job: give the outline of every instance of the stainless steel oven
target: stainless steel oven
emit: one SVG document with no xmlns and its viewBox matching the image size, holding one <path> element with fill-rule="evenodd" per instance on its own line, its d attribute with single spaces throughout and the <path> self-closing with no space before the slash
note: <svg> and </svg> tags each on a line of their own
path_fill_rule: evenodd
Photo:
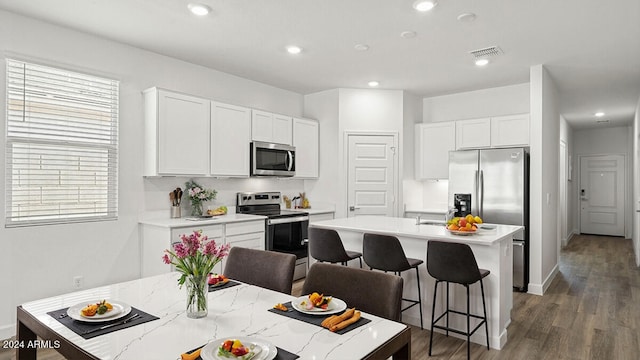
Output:
<svg viewBox="0 0 640 360">
<path fill-rule="evenodd" d="M 280 206 L 281 200 L 281 194 L 278 192 L 242 192 L 237 194 L 237 203 L 236 212 L 241 213 L 267 216 L 265 243 L 266 250 L 288 253 L 296 255 L 296 266 L 294 276 L 294 280 L 306 277 L 308 249 L 307 237 L 309 218 L 307 212 L 281 210 Z"/>
<path fill-rule="evenodd" d="M 254 141 L 251 144 L 251 176 L 274 176 L 291 177 L 295 175 L 295 147 L 287 145 Z"/>
</svg>

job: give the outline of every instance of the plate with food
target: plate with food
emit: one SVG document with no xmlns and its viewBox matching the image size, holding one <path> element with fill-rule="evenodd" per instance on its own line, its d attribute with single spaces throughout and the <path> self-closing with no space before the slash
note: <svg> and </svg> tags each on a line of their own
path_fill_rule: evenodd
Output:
<svg viewBox="0 0 640 360">
<path fill-rule="evenodd" d="M 300 297 L 292 301 L 291 304 L 294 309 L 305 314 L 322 315 L 332 314 L 344 311 L 347 307 L 345 302 L 337 298 L 329 296 L 325 296 L 316 292 Z"/>
<path fill-rule="evenodd" d="M 121 302 L 106 300 L 105 299 L 91 303 L 83 302 L 70 307 L 67 311 L 68 316 L 75 320 L 86 322 L 103 322 L 115 320 L 123 317 L 127 315 L 131 312 L 131 306 Z"/>
<path fill-rule="evenodd" d="M 215 340 L 203 347 L 200 353 L 200 357 L 204 360 L 226 360 L 230 359 L 245 360 L 271 360 L 275 358 L 277 354 L 277 348 L 269 342 L 258 338 L 250 337 L 228 337 Z"/>
<path fill-rule="evenodd" d="M 226 206 L 221 206 L 215 209 L 208 209 L 206 213 L 204 215 L 208 216 L 209 217 L 217 216 L 226 215 L 228 210 Z"/>
<path fill-rule="evenodd" d="M 211 287 L 214 287 L 221 286 L 229 282 L 229 279 L 225 276 L 221 274 L 209 274 L 208 283 Z"/>
</svg>

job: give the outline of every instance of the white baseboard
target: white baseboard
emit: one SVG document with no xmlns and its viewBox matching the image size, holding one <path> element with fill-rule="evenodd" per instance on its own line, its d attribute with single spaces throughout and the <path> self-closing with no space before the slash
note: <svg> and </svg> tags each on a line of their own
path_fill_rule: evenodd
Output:
<svg viewBox="0 0 640 360">
<path fill-rule="evenodd" d="M 553 280 L 559 271 L 559 266 L 558 263 L 544 281 L 540 284 L 529 283 L 527 293 L 535 295 L 540 295 L 540 296 L 544 295 L 544 294 L 551 284 Z"/>
<path fill-rule="evenodd" d="M 529 283 L 527 289 L 527 293 L 529 294 L 542 296 L 543 294 L 543 288 L 542 284 L 539 284 Z"/>
<path fill-rule="evenodd" d="M 16 325 L 14 324 L 9 324 L 11 325 L 7 325 L 0 327 L 0 339 L 7 339 L 11 338 L 15 336 L 16 329 Z"/>
<path fill-rule="evenodd" d="M 563 239 L 561 244 L 563 248 L 567 246 L 572 239 L 576 234 L 574 231 L 571 231 L 567 237 L 568 238 Z"/>
</svg>

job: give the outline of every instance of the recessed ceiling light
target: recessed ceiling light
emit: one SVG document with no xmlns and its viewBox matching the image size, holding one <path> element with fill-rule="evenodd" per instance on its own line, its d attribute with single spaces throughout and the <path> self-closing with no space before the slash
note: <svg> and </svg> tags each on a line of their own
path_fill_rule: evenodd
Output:
<svg viewBox="0 0 640 360">
<path fill-rule="evenodd" d="M 485 58 L 481 58 L 476 60 L 475 63 L 476 66 L 486 66 L 489 62 L 489 60 Z"/>
<path fill-rule="evenodd" d="M 603 112 L 596 112 L 594 115 L 597 117 L 601 117 L 605 115 L 605 113 Z"/>
<path fill-rule="evenodd" d="M 461 13 L 457 18 L 458 21 L 463 22 L 472 22 L 476 19 L 476 15 L 473 13 Z"/>
<path fill-rule="evenodd" d="M 407 39 L 416 37 L 417 33 L 414 31 L 405 31 L 400 34 L 401 37 Z"/>
<path fill-rule="evenodd" d="M 209 6 L 203 4 L 191 3 L 189 4 L 188 5 L 188 9 L 194 14 L 200 16 L 204 16 L 210 13 L 211 9 Z"/>
<path fill-rule="evenodd" d="M 424 12 L 429 11 L 434 8 L 437 4 L 437 1 L 433 0 L 418 0 L 414 2 L 413 6 L 417 11 Z"/>
<path fill-rule="evenodd" d="M 292 45 L 293 46 L 287 46 L 286 50 L 287 50 L 288 53 L 293 54 L 297 54 L 301 53 L 302 49 L 300 47 Z"/>
<path fill-rule="evenodd" d="M 379 86 L 379 82 L 377 81 L 369 81 L 368 84 L 369 87 L 377 87 Z"/>
<path fill-rule="evenodd" d="M 355 50 L 358 51 L 367 51 L 369 48 L 369 46 L 365 44 L 356 44 L 354 47 Z"/>
</svg>

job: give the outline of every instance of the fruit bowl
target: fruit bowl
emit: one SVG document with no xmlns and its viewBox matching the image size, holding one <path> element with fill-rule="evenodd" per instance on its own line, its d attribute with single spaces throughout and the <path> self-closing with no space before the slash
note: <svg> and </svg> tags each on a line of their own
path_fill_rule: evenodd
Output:
<svg viewBox="0 0 640 360">
<path fill-rule="evenodd" d="M 455 217 L 447 221 L 447 225 L 446 229 L 450 232 L 454 234 L 461 235 L 466 235 L 474 233 L 478 230 L 478 225 L 483 223 L 482 219 L 478 216 L 476 216 L 469 214 L 464 217 Z"/>
</svg>

